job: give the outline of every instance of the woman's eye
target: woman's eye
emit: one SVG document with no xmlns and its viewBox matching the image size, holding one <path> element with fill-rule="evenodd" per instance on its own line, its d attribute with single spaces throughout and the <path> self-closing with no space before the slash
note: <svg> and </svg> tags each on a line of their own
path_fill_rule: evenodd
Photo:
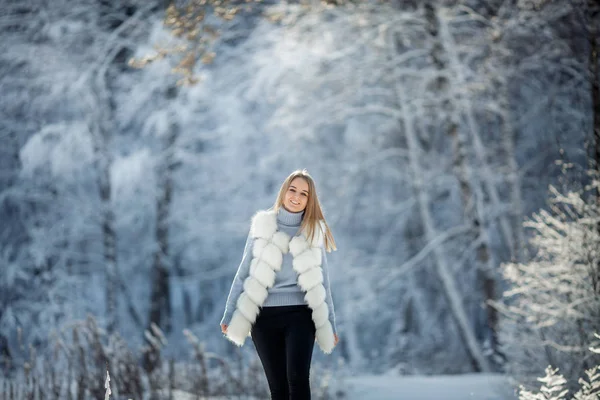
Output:
<svg viewBox="0 0 600 400">
<path fill-rule="evenodd" d="M 303 196 L 307 197 L 307 194 L 306 193 L 302 193 Z"/>
<path fill-rule="evenodd" d="M 295 192 L 295 190 L 294 189 L 290 189 L 291 192 Z"/>
</svg>

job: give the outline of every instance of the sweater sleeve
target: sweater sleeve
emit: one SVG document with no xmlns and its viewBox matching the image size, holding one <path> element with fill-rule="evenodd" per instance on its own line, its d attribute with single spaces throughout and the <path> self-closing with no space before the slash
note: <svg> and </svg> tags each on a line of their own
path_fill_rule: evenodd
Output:
<svg viewBox="0 0 600 400">
<path fill-rule="evenodd" d="M 237 301 L 243 289 L 243 282 L 249 275 L 249 269 L 252 258 L 252 247 L 254 240 L 249 233 L 247 238 L 242 258 L 235 276 L 233 280 L 227 300 L 225 310 L 222 318 L 220 324 L 229 325 L 236 307 Z"/>
<path fill-rule="evenodd" d="M 321 264 L 323 272 L 323 277 L 324 279 L 323 284 L 325 288 L 326 292 L 326 301 L 329 311 L 329 320 L 332 326 L 334 334 L 337 335 L 337 331 L 335 317 L 335 312 L 332 297 L 328 270 L 328 266 L 325 247 L 323 246 L 321 247 L 322 257 L 322 262 Z"/>
</svg>

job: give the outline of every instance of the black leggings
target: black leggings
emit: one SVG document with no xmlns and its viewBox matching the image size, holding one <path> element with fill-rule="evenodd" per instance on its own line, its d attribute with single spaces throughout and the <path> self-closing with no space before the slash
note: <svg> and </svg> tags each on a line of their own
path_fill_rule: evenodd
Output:
<svg viewBox="0 0 600 400">
<path fill-rule="evenodd" d="M 310 367 L 315 339 L 315 327 L 311 317 L 311 309 L 306 305 L 266 307 L 262 308 L 252 328 L 251 336 L 267 377 L 272 400 L 307 400 L 311 398 L 309 378 Z"/>
</svg>

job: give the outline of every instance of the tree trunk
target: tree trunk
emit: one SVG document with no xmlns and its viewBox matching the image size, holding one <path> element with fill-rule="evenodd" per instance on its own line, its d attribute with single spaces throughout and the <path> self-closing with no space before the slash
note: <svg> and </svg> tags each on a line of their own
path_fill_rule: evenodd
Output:
<svg viewBox="0 0 600 400">
<path fill-rule="evenodd" d="M 443 249 L 443 245 L 438 245 L 433 251 L 435 267 L 441 282 L 444 293 L 448 301 L 452 315 L 456 323 L 475 370 L 489 373 L 490 369 L 487 360 L 478 344 L 470 325 L 460 292 L 456 286 L 449 269 Z M 436 230 L 429 206 L 430 202 L 427 191 L 423 187 L 423 175 L 419 163 L 421 149 L 413 123 L 413 110 L 409 109 L 410 105 L 403 97 L 403 91 L 397 80 L 394 85 L 397 106 L 401 111 L 402 121 L 406 135 L 409 153 L 409 166 L 413 181 L 414 192 L 416 197 L 420 215 L 425 231 L 426 241 L 430 242 L 439 236 Z M 389 45 L 392 60 L 395 56 L 395 34 L 392 29 L 392 34 Z M 400 74 L 396 72 L 394 76 L 400 78 Z"/>
<path fill-rule="evenodd" d="M 97 181 L 101 205 L 100 211 L 102 218 L 101 226 L 103 241 L 103 253 L 106 281 L 105 293 L 106 311 L 106 328 L 109 333 L 113 332 L 117 325 L 117 295 L 118 291 L 116 239 L 115 220 L 114 213 L 112 209 L 112 193 L 110 171 L 112 160 L 110 152 L 110 138 L 112 115 L 110 98 L 104 80 L 105 69 L 94 75 L 93 84 L 93 103 L 91 107 L 94 114 L 90 120 L 90 131 L 92 136 L 95 156 L 95 166 L 98 176 Z"/>
<path fill-rule="evenodd" d="M 515 238 L 514 242 L 514 246 L 511 253 L 513 258 L 511 262 L 521 262 L 525 259 L 526 253 L 525 240 L 523 226 L 523 204 L 521 188 L 521 182 L 518 164 L 516 160 L 516 152 L 515 147 L 516 137 L 516 133 L 512 125 L 509 107 L 507 82 L 504 78 L 500 85 L 500 112 L 502 120 L 502 143 L 506 154 L 509 171 L 507 179 L 511 188 L 510 201 L 512 212 L 511 217 L 513 230 Z"/>
<path fill-rule="evenodd" d="M 89 127 L 93 142 L 95 157 L 95 167 L 98 174 L 98 185 L 101 203 L 101 212 L 102 218 L 101 227 L 103 236 L 105 273 L 106 279 L 105 297 L 106 307 L 106 326 L 109 333 L 117 327 L 118 321 L 118 294 L 120 289 L 125 287 L 120 277 L 117 259 L 117 238 L 112 200 L 112 189 L 110 171 L 112 163 L 112 158 L 110 145 L 114 119 L 113 115 L 114 103 L 111 97 L 110 88 L 106 78 L 109 68 L 114 65 L 119 54 L 127 44 L 127 42 L 118 42 L 117 39 L 122 32 L 129 28 L 154 6 L 152 3 L 136 10 L 132 16 L 113 30 L 109 36 L 109 40 L 98 54 L 97 63 L 89 73 L 91 90 L 89 92 L 91 99 L 87 98 L 89 110 Z M 128 306 L 130 313 L 135 316 L 135 311 L 132 306 Z"/>
<path fill-rule="evenodd" d="M 482 177 L 481 184 L 486 190 L 494 207 L 501 207 L 502 205 L 498 191 L 494 183 L 494 176 L 487 162 L 487 157 L 486 150 L 482 142 L 479 132 L 473 109 L 468 99 L 463 94 L 456 100 L 466 119 L 466 126 L 475 158 L 478 164 L 476 168 Z M 435 13 L 439 34 L 440 43 L 443 51 L 448 56 L 448 68 L 452 72 L 454 80 L 450 84 L 461 88 L 467 85 L 466 79 L 456 49 L 457 47 L 448 25 L 448 21 L 445 15 L 448 9 L 440 8 L 436 8 Z M 511 254 L 511 260 L 516 258 L 514 252 L 515 246 L 513 234 L 509 220 L 503 215 L 498 215 L 500 231 Z"/>
<path fill-rule="evenodd" d="M 478 344 L 470 325 L 460 292 L 456 286 L 448 267 L 442 245 L 433 249 L 436 269 L 453 316 L 470 356 L 473 366 L 476 371 L 490 372 L 490 367 Z M 422 175 L 418 164 L 419 154 L 418 141 L 412 125 L 413 121 L 411 116 L 412 110 L 406 110 L 407 106 L 403 106 L 404 122 L 410 154 L 410 170 L 413 175 L 414 189 L 419 207 L 420 216 L 424 226 L 427 242 L 432 240 L 439 235 L 435 228 L 433 218 L 429 210 L 429 200 L 428 195 L 422 185 Z"/>
<path fill-rule="evenodd" d="M 483 316 L 479 303 L 473 312 L 486 319 L 486 324 L 481 328 L 489 330 L 486 335 L 493 351 L 498 352 L 498 341 L 497 336 L 498 324 L 497 311 L 489 305 L 489 300 L 496 300 L 496 280 L 494 276 L 495 263 L 490 250 L 490 239 L 488 233 L 489 222 L 486 217 L 484 202 L 484 195 L 481 189 L 481 185 L 472 169 L 472 159 L 469 155 L 468 140 L 464 131 L 454 120 L 453 116 L 448 115 L 445 125 L 452 142 L 454 158 L 453 163 L 453 170 L 459 183 L 465 219 L 476 234 L 477 246 L 475 250 L 477 288 L 484 300 L 485 307 Z M 432 48 L 432 58 L 437 69 L 441 70 L 448 67 L 442 56 L 443 49 L 438 36 L 439 28 L 434 6 L 428 2 L 425 7 L 430 34 L 435 38 L 435 44 Z M 482 323 L 477 320 L 475 329 L 478 330 Z"/>
<path fill-rule="evenodd" d="M 591 164 L 596 173 L 600 174 L 600 86 L 598 64 L 599 39 L 598 35 L 600 31 L 600 27 L 598 26 L 600 13 L 600 1 L 596 0 L 587 0 L 587 9 L 589 52 L 589 57 L 588 61 L 589 69 L 589 74 L 593 112 L 593 129 L 590 152 Z M 597 190 L 597 197 L 600 201 L 600 192 Z"/>
<path fill-rule="evenodd" d="M 166 128 L 168 132 L 164 136 L 164 145 L 161 153 L 163 158 L 157 167 L 157 181 L 159 193 L 157 197 L 156 226 L 155 236 L 157 244 L 153 259 L 150 306 L 149 322 L 157 325 L 168 332 L 171 328 L 170 283 L 169 284 L 170 272 L 169 246 L 168 235 L 169 213 L 171 205 L 173 188 L 174 156 L 174 149 L 178 134 L 178 128 L 169 115 Z"/>
<path fill-rule="evenodd" d="M 483 195 L 477 181 L 474 180 L 472 170 L 466 152 L 465 133 L 459 133 L 457 125 L 451 124 L 450 135 L 453 139 L 454 157 L 454 169 L 461 188 L 465 219 L 470 223 L 474 232 L 477 232 L 475 253 L 476 267 L 477 287 L 484 300 L 486 325 L 489 330 L 488 338 L 493 352 L 498 352 L 498 341 L 497 337 L 498 325 L 497 311 L 490 305 L 490 301 L 496 300 L 496 280 L 494 274 L 494 267 L 495 263 L 490 250 L 490 241 L 485 220 L 485 210 L 483 204 Z"/>
<path fill-rule="evenodd" d="M 102 227 L 104 250 L 104 257 L 106 269 L 106 294 L 107 332 L 112 333 L 118 324 L 117 317 L 117 292 L 118 288 L 117 271 L 116 232 L 114 227 L 115 223 L 114 213 L 112 209 L 111 193 L 111 185 L 108 166 L 101 171 L 100 184 L 101 200 L 103 205 L 102 222 Z"/>
<path fill-rule="evenodd" d="M 600 0 L 587 0 L 587 25 L 589 45 L 589 56 L 588 63 L 593 115 L 592 149 L 592 167 L 596 173 L 596 177 L 600 179 L 600 96 L 599 55 L 600 11 Z M 596 257 L 595 266 L 595 270 L 590 271 L 594 292 L 596 296 L 600 296 L 600 262 Z M 577 322 L 582 344 L 585 343 L 586 332 L 582 325 L 581 320 Z M 600 206 L 600 187 L 596 187 L 595 196 L 596 204 Z M 588 359 L 583 362 L 583 367 L 587 369 L 592 367 L 592 360 Z M 589 251 L 593 252 L 593 243 L 591 238 L 586 238 L 592 246 Z M 596 230 L 600 235 L 600 221 L 596 225 Z M 593 255 L 590 259 L 594 259 Z"/>
<path fill-rule="evenodd" d="M 499 68 L 488 72 L 489 76 L 495 77 L 492 82 L 497 85 L 499 110 L 502 126 L 501 134 L 502 138 L 502 146 L 506 154 L 509 171 L 507 178 L 511 192 L 510 202 L 512 210 L 511 220 L 511 224 L 513 228 L 514 244 L 512 251 L 512 262 L 522 262 L 528 257 L 524 232 L 523 225 L 524 218 L 521 175 L 520 177 L 519 168 L 516 156 L 515 146 L 517 142 L 517 132 L 514 127 L 511 112 L 509 92 L 509 83 L 512 78 L 511 73 L 503 73 L 497 70 L 503 67 L 498 65 Z M 502 0 L 492 5 L 488 18 L 492 19 L 503 20 L 509 18 L 511 7 L 506 7 Z M 511 65 L 511 71 L 515 68 Z"/>
<path fill-rule="evenodd" d="M 106 326 L 109 333 L 116 328 L 118 321 L 118 289 L 122 286 L 119 275 L 117 259 L 117 237 L 115 227 L 115 217 L 112 208 L 112 189 L 110 171 L 112 163 L 112 157 L 110 150 L 111 134 L 114 130 L 113 121 L 113 103 L 106 78 L 109 67 L 113 65 L 118 54 L 124 48 L 124 44 L 109 43 L 103 49 L 102 54 L 98 54 L 98 61 L 90 75 L 91 90 L 90 94 L 92 98 L 88 105 L 90 117 L 89 128 L 92 136 L 95 155 L 95 167 L 98 174 L 98 186 L 100 195 L 102 220 L 101 224 L 103 237 L 106 284 L 105 292 L 106 298 Z M 115 29 L 110 35 L 115 38 L 136 21 L 152 6 L 148 5 L 136 11 L 134 15 Z"/>
<path fill-rule="evenodd" d="M 352 302 L 347 300 L 345 302 L 343 297 L 342 299 L 341 303 L 341 309 L 344 319 L 344 331 L 341 333 L 344 337 L 343 345 L 350 365 L 354 370 L 360 370 L 364 365 L 365 361 L 362 352 L 360 348 L 359 339 L 357 332 L 358 327 L 356 323 L 355 311 L 351 309 Z M 347 293 L 342 296 L 348 299 Z"/>
<path fill-rule="evenodd" d="M 186 327 L 196 322 L 193 312 L 192 302 L 192 298 L 189 292 L 191 292 L 186 285 L 180 286 L 180 288 L 183 303 L 182 307 L 183 315 L 183 321 Z M 180 278 L 186 275 L 184 268 L 182 268 L 182 257 L 181 253 L 171 255 L 172 271 L 176 276 Z"/>
</svg>

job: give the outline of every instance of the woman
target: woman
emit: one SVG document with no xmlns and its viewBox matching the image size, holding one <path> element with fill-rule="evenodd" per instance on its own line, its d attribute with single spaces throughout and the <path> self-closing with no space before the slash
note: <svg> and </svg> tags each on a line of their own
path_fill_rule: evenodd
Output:
<svg viewBox="0 0 600 400">
<path fill-rule="evenodd" d="M 329 354 L 338 342 L 333 303 L 330 288 L 325 251 L 336 250 L 335 242 L 323 215 L 316 192 L 314 181 L 306 170 L 296 170 L 282 184 L 274 205 L 271 209 L 259 212 L 254 215 L 241 262 L 231 287 L 221 324 L 221 328 L 226 337 L 238 346 L 242 346 L 246 337 L 250 334 L 265 372 L 273 400 L 285 399 L 302 400 L 310 399 L 309 371 L 315 339 L 324 353 Z"/>
</svg>

